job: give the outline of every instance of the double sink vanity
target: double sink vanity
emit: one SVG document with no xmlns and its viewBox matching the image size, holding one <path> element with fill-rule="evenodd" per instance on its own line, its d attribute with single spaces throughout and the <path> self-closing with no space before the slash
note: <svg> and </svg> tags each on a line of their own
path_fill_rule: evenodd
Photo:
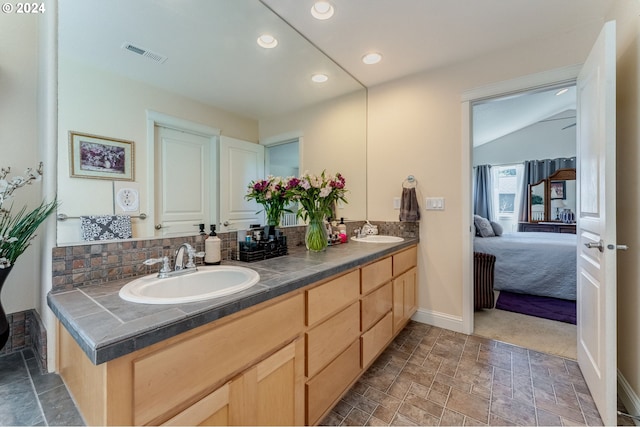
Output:
<svg viewBox="0 0 640 427">
<path fill-rule="evenodd" d="M 116 281 L 48 294 L 48 303 L 58 318 L 58 369 L 87 423 L 93 425 L 311 425 L 318 424 L 406 324 L 417 308 L 417 239 L 395 239 L 388 242 L 354 242 L 332 247 L 321 253 L 309 253 L 302 247 L 293 248 L 287 256 L 247 264 L 236 261 L 224 261 L 221 267 L 205 267 L 194 273 L 159 279 L 152 277 Z M 170 283 L 188 289 L 189 277 L 199 280 L 197 275 L 215 277 L 222 281 L 243 280 L 244 269 L 260 275 L 254 284 L 218 297 L 179 303 L 144 303 L 123 299 L 119 295 L 128 283 L 144 280 L 165 286 Z M 224 270 L 233 272 L 230 280 L 215 275 Z"/>
</svg>

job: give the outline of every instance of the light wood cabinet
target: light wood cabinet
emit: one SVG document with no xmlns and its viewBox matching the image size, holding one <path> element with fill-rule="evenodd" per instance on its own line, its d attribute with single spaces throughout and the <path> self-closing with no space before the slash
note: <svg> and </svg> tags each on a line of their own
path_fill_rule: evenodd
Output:
<svg viewBox="0 0 640 427">
<path fill-rule="evenodd" d="M 389 282 L 369 294 L 362 297 L 361 302 L 361 331 L 366 331 L 380 319 L 388 313 L 392 308 L 392 286 L 391 282 Z"/>
<path fill-rule="evenodd" d="M 360 336 L 360 313 L 358 301 L 335 315 L 319 325 L 306 332 L 307 346 L 307 376 L 310 377 L 314 375 L 318 372 L 355 340 Z"/>
<path fill-rule="evenodd" d="M 417 303 L 416 248 L 412 247 L 362 267 L 255 306 L 145 348 L 99 365 L 92 364 L 69 333 L 58 323 L 58 368 L 88 425 L 297 425 L 318 423 L 391 341 L 415 311 Z"/>
<path fill-rule="evenodd" d="M 392 257 L 387 257 L 361 268 L 361 293 L 365 294 L 390 280 L 393 275 L 393 270 Z"/>
<path fill-rule="evenodd" d="M 263 360 L 296 339 L 300 340 L 298 358 L 293 365 L 297 381 L 289 384 L 299 389 L 291 392 L 301 401 L 297 405 L 304 405 L 304 344 L 301 338 L 304 325 L 304 303 L 302 293 L 279 301 L 250 308 L 239 314 L 192 330 L 146 348 L 99 365 L 93 365 L 63 327 L 59 327 L 60 349 L 58 370 L 66 381 L 87 423 L 91 425 L 156 425 L 167 422 L 180 414 L 182 418 L 190 416 L 192 407 L 207 398 L 213 399 L 213 393 L 234 377 L 252 367 L 262 366 Z M 238 388 L 238 382 L 229 383 L 230 397 Z M 303 414 L 300 410 L 297 424 L 303 421 Z M 224 419 L 219 413 L 214 419 Z M 228 421 L 233 424 L 235 420 L 232 416 Z M 216 403 L 221 397 L 216 394 Z M 267 424 L 260 421 L 256 424 Z"/>
<path fill-rule="evenodd" d="M 306 291 L 306 301 L 307 305 L 306 310 L 307 325 L 312 326 L 332 314 L 351 304 L 359 298 L 360 294 L 360 269 L 345 274 Z"/>
<path fill-rule="evenodd" d="M 416 281 L 417 269 L 414 267 L 393 279 L 393 329 L 395 333 L 402 329 L 417 309 L 417 296 Z"/>
<path fill-rule="evenodd" d="M 393 329 L 392 312 L 388 311 L 386 315 L 380 320 L 369 330 L 364 333 L 361 338 L 362 352 L 361 368 L 367 368 L 369 364 L 373 362 L 380 352 L 386 347 L 393 337 Z"/>
<path fill-rule="evenodd" d="M 303 394 L 304 378 L 302 374 L 302 365 L 304 357 L 304 347 L 302 339 L 298 339 L 257 364 L 240 375 L 162 424 L 173 426 L 195 425 L 201 426 L 252 425 L 299 425 L 304 416 L 302 410 Z"/>
<path fill-rule="evenodd" d="M 309 380 L 306 385 L 307 393 L 307 411 L 306 423 L 309 425 L 314 425 L 318 423 L 322 417 L 335 403 L 350 386 L 361 373 L 360 360 L 360 345 L 359 340 L 356 340 L 344 351 L 317 375 Z"/>
</svg>

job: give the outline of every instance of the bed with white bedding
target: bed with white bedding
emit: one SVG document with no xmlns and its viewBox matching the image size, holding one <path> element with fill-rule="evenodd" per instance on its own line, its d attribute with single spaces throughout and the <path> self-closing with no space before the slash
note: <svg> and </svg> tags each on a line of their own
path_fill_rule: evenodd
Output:
<svg viewBox="0 0 640 427">
<path fill-rule="evenodd" d="M 494 289 L 499 290 L 572 300 L 576 299 L 576 234 L 532 232 L 520 232 L 518 233 L 506 233 L 498 237 L 474 237 L 474 251 L 496 255 Z"/>
</svg>

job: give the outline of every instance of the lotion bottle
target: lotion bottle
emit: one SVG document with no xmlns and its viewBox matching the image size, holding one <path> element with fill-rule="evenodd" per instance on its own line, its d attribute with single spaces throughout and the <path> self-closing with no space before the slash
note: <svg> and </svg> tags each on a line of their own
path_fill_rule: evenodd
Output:
<svg viewBox="0 0 640 427">
<path fill-rule="evenodd" d="M 344 223 L 344 218 L 341 218 L 339 225 L 338 223 L 338 228 L 339 238 L 342 244 L 343 243 L 347 243 L 348 239 L 346 231 L 346 226 Z"/>
<path fill-rule="evenodd" d="M 340 222 L 338 225 L 338 230 L 339 234 L 345 234 L 346 236 L 346 226 L 344 223 L 344 218 L 342 218 L 341 217 Z"/>
<path fill-rule="evenodd" d="M 215 225 L 210 225 L 211 231 L 209 237 L 205 241 L 205 251 L 204 264 L 220 264 L 221 260 L 221 240 L 215 232 Z"/>
</svg>

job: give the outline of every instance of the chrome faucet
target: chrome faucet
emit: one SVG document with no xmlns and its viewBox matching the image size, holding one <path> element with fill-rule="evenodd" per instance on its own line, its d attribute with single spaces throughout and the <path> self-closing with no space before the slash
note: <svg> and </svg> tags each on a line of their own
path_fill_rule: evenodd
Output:
<svg viewBox="0 0 640 427">
<path fill-rule="evenodd" d="M 194 248 L 189 243 L 182 243 L 175 252 L 174 270 L 170 268 L 169 258 L 165 256 L 161 258 L 153 258 L 145 260 L 142 264 L 149 265 L 153 265 L 158 263 L 162 263 L 162 266 L 157 275 L 158 278 L 165 278 L 194 272 L 198 270 L 193 258 L 198 257 L 204 257 L 204 252 L 196 252 Z M 185 266 L 184 262 L 184 256 L 186 250 L 188 260 Z"/>
<path fill-rule="evenodd" d="M 174 271 L 178 271 L 187 268 L 195 268 L 195 265 L 193 261 L 193 258 L 195 254 L 195 251 L 191 245 L 187 243 L 182 243 L 175 252 L 175 256 Z M 186 249 L 188 256 L 187 266 L 184 266 L 184 253 Z"/>
</svg>

